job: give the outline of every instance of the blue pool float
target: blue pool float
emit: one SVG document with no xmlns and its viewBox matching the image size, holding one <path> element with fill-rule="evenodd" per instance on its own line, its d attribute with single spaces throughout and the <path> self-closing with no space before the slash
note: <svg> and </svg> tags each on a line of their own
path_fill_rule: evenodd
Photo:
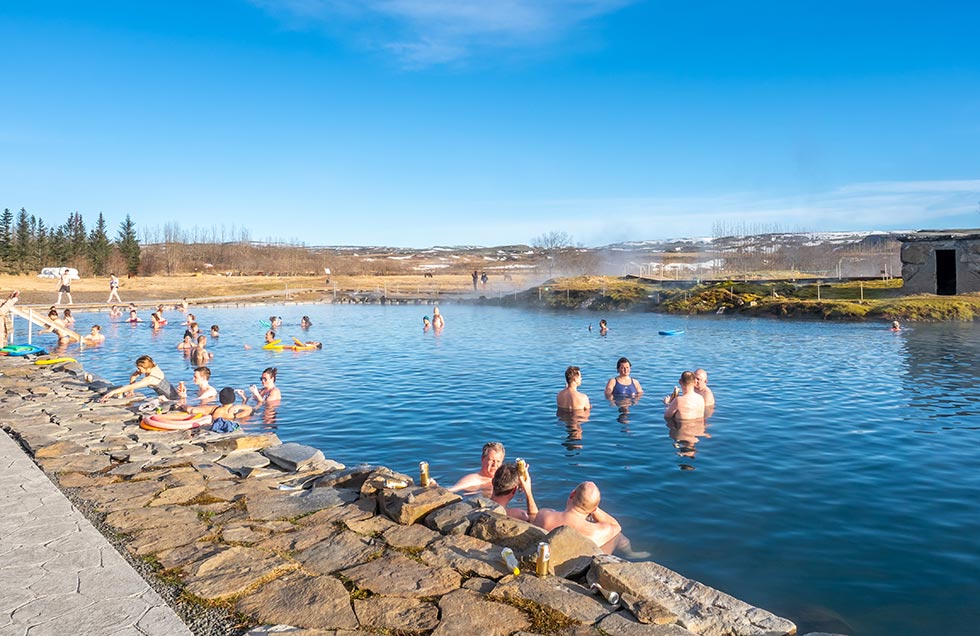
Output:
<svg viewBox="0 0 980 636">
<path fill-rule="evenodd" d="M 682 329 L 677 330 L 660 330 L 658 333 L 663 336 L 671 336 L 682 335 L 686 332 Z"/>
<path fill-rule="evenodd" d="M 9 356 L 16 357 L 39 354 L 43 355 L 47 353 L 43 348 L 28 344 L 22 344 L 20 345 L 8 345 L 0 349 L 0 352 L 4 352 Z"/>
</svg>

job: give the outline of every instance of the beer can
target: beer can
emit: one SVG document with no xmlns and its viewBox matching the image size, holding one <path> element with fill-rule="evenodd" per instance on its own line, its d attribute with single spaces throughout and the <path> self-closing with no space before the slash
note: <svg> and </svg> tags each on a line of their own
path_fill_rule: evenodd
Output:
<svg viewBox="0 0 980 636">
<path fill-rule="evenodd" d="M 517 458 L 516 461 L 517 470 L 522 478 L 527 479 L 528 474 L 527 469 L 527 465 L 524 459 L 520 458 Z"/>
<path fill-rule="evenodd" d="M 421 487 L 428 487 L 430 479 L 429 474 L 429 466 L 427 462 L 421 461 L 419 464 L 420 478 L 419 483 Z"/>
<path fill-rule="evenodd" d="M 550 559 L 550 545 L 546 542 L 540 542 L 538 545 L 536 563 L 536 575 L 539 577 L 543 577 L 549 575 Z"/>
</svg>

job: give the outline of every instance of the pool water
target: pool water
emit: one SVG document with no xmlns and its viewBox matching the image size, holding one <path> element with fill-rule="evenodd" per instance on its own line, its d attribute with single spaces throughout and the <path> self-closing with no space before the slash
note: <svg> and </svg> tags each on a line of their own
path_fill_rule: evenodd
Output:
<svg viewBox="0 0 980 636">
<path fill-rule="evenodd" d="M 257 384 L 263 367 L 276 366 L 284 399 L 276 413 L 257 413 L 247 427 L 275 430 L 283 440 L 311 444 L 343 463 L 376 462 L 415 476 L 419 460 L 428 460 L 432 475 L 445 485 L 478 468 L 483 442 L 503 441 L 509 461 L 522 456 L 531 466 L 535 496 L 541 507 L 561 507 L 574 484 L 590 478 L 603 490 L 603 508 L 618 518 L 636 550 L 649 551 L 655 561 L 797 622 L 801 633 L 818 630 L 860 634 L 975 634 L 980 617 L 980 382 L 980 330 L 972 324 L 917 325 L 894 334 L 883 324 L 843 324 L 726 317 L 690 318 L 645 314 L 555 313 L 473 306 L 444 306 L 447 326 L 439 335 L 420 328 L 427 306 L 297 305 L 196 310 L 203 331 L 215 322 L 222 327 L 211 366 L 215 387 Z M 121 383 L 127 379 L 139 354 L 151 354 L 172 381 L 191 379 L 191 366 L 177 347 L 184 328 L 173 323 L 155 335 L 147 324 L 108 323 L 105 315 L 78 314 L 83 334 L 94 321 L 104 325 L 108 343 L 99 349 L 69 350 L 87 369 Z M 706 367 L 719 406 L 704 430 L 670 431 L 662 418 L 662 396 L 670 392 L 682 370 Z M 554 402 L 566 365 L 579 365 L 594 409 L 585 422 L 557 418 Z M 647 393 L 626 409 L 604 400 L 602 390 L 624 354 Z M 272 314 L 284 316 L 283 336 L 325 342 L 322 352 L 271 352 L 260 348 L 265 327 L 258 322 Z M 309 314 L 315 325 L 306 332 L 298 327 L 301 315 Z M 600 316 L 611 322 L 607 337 L 597 333 Z M 683 336 L 657 336 L 663 329 L 685 329 Z M 166 316 L 176 324 L 183 316 L 174 310 Z M 50 345 L 50 334 L 34 338 Z"/>
</svg>

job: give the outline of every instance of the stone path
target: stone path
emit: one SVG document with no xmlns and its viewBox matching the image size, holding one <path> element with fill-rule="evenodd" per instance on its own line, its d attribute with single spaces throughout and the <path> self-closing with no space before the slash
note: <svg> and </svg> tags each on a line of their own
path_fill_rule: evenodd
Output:
<svg viewBox="0 0 980 636">
<path fill-rule="evenodd" d="M 156 635 L 183 636 L 192 634 L 178 617 L 8 436 L 0 431 L 0 510 L 4 511 L 0 518 L 0 636 L 37 636 L 75 634 L 90 636 Z"/>
</svg>

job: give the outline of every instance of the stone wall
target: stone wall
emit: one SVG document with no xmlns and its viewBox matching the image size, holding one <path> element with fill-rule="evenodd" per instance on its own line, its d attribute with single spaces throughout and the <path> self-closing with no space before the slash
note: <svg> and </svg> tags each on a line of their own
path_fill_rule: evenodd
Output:
<svg viewBox="0 0 980 636">
<path fill-rule="evenodd" d="M 22 358 L 0 358 L 0 421 L 54 481 L 104 514 L 106 524 L 124 537 L 128 552 L 154 561 L 194 599 L 229 604 L 258 624 L 249 634 L 348 634 L 391 633 L 442 636 L 563 634 L 567 636 L 607 635 L 710 636 L 795 635 L 795 624 L 650 562 L 633 563 L 600 554 L 595 545 L 568 527 L 549 532 L 506 516 L 501 508 L 485 498 L 464 499 L 444 489 L 414 487 L 412 478 L 381 466 L 342 466 L 310 447 L 280 442 L 275 434 L 219 434 L 203 429 L 175 432 L 145 431 L 126 399 L 100 405 L 91 400 L 106 386 L 73 363 L 39 367 Z M 552 543 L 552 575 L 536 578 L 531 560 L 539 540 Z M 515 576 L 500 561 L 501 546 L 511 547 L 522 560 L 523 573 Z M 592 588 L 593 583 L 622 596 L 614 605 Z"/>
<path fill-rule="evenodd" d="M 901 251 L 902 273 L 904 282 L 903 291 L 909 294 L 935 294 L 937 290 L 935 250 L 956 250 L 956 294 L 980 292 L 980 238 L 947 238 L 935 240 L 909 240 L 903 243 Z"/>
</svg>

